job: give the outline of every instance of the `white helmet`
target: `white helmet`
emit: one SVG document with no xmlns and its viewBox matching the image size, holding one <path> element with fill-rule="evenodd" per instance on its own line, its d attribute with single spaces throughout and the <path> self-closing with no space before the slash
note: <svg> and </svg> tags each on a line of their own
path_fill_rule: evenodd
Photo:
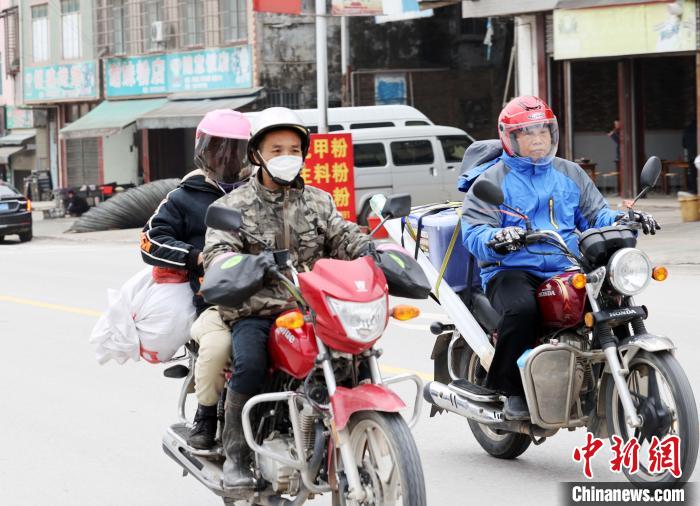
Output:
<svg viewBox="0 0 700 506">
<path fill-rule="evenodd" d="M 248 144 L 248 157 L 251 163 L 258 166 L 260 162 L 255 158 L 254 154 L 258 151 L 260 144 L 267 133 L 275 130 L 286 129 L 290 129 L 296 131 L 300 136 L 302 143 L 302 158 L 305 159 L 308 152 L 310 141 L 310 133 L 297 113 L 287 108 L 281 107 L 272 107 L 262 111 L 252 119 L 251 137 Z"/>
</svg>

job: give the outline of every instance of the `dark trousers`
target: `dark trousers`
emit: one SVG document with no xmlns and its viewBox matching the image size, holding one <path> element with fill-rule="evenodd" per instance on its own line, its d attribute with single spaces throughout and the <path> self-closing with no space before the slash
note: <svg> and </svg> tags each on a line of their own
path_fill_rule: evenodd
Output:
<svg viewBox="0 0 700 506">
<path fill-rule="evenodd" d="M 274 318 L 259 318 L 252 317 L 239 320 L 232 325 L 233 372 L 230 379 L 229 386 L 234 392 L 247 395 L 254 395 L 260 392 L 264 382 L 268 364 L 267 343 L 270 330 L 274 322 Z"/>
<path fill-rule="evenodd" d="M 539 320 L 536 292 L 541 280 L 533 275 L 522 271 L 507 271 L 498 272 L 487 284 L 487 295 L 492 305 L 501 315 L 498 330 L 498 338 L 495 349 L 495 354 L 487 376 L 486 385 L 507 395 L 525 395 L 518 367 L 516 362 L 523 352 L 535 345 Z"/>
</svg>

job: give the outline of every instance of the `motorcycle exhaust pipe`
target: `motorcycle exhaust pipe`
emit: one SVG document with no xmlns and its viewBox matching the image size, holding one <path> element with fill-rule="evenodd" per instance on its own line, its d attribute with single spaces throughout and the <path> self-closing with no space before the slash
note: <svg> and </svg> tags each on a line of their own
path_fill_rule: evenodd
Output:
<svg viewBox="0 0 700 506">
<path fill-rule="evenodd" d="M 509 432 L 526 434 L 532 437 L 550 437 L 559 429 L 544 429 L 527 421 L 504 420 L 503 411 L 499 404 L 487 403 L 474 401 L 455 393 L 442 383 L 434 381 L 426 384 L 423 391 L 424 399 L 431 404 L 482 424 L 488 425 L 492 428 Z"/>
<path fill-rule="evenodd" d="M 457 394 L 451 390 L 445 385 L 435 381 L 426 383 L 423 391 L 424 399 L 435 406 L 460 415 L 466 418 L 485 424 L 491 425 L 503 422 L 503 411 L 492 404 L 473 401 Z"/>
</svg>

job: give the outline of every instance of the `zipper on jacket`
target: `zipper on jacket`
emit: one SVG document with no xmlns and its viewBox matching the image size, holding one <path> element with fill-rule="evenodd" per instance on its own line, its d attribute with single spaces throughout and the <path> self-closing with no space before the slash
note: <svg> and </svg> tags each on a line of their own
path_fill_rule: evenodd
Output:
<svg viewBox="0 0 700 506">
<path fill-rule="evenodd" d="M 550 220 L 551 224 L 556 228 L 554 229 L 559 229 L 559 227 L 555 219 L 554 212 L 554 202 L 553 197 L 550 197 L 549 202 L 549 206 Z"/>
<path fill-rule="evenodd" d="M 290 234 L 289 225 L 287 217 L 288 208 L 288 204 L 289 188 L 285 186 L 284 190 L 283 205 L 283 217 L 284 239 L 284 248 L 290 251 Z"/>
</svg>

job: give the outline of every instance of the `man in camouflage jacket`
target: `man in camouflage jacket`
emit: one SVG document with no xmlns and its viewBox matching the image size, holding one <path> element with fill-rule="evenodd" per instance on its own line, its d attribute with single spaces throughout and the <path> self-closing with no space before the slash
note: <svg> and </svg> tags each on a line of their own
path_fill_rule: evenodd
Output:
<svg viewBox="0 0 700 506">
<path fill-rule="evenodd" d="M 291 261 L 298 271 L 310 270 L 319 258 L 353 259 L 368 253 L 370 240 L 355 224 L 344 220 L 337 211 L 330 195 L 319 189 L 306 186 L 299 175 L 309 147 L 309 134 L 297 114 L 285 108 L 269 108 L 254 118 L 248 154 L 251 162 L 261 168 L 247 183 L 216 202 L 241 211 L 243 230 L 264 240 L 272 249 L 288 249 Z M 224 486 L 229 489 L 245 489 L 253 485 L 252 474 L 246 462 L 249 451 L 242 432 L 241 412 L 246 401 L 261 390 L 267 368 L 267 339 L 275 317 L 294 306 L 289 292 L 276 280 L 268 280 L 264 288 L 239 307 L 219 307 L 222 319 L 232 327 L 233 369 L 227 397 L 223 443 L 226 459 L 224 466 Z M 204 254 L 205 272 L 219 255 L 230 252 L 258 254 L 264 249 L 241 234 L 209 229 L 206 235 Z"/>
</svg>

